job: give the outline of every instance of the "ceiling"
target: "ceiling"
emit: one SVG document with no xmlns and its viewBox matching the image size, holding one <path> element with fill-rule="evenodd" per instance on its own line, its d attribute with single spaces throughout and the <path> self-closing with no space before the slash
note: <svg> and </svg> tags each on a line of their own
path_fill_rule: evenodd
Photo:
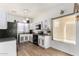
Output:
<svg viewBox="0 0 79 59">
<path fill-rule="evenodd" d="M 28 17 L 34 18 L 37 17 L 42 14 L 48 12 L 46 11 L 50 11 L 50 9 L 51 9 L 58 5 L 60 3 L 55 4 L 57 3 L 0 3 L 0 9 L 4 10 L 12 14 L 16 14 L 15 15 L 26 17 L 25 16 L 24 10 L 27 9 L 28 9 L 28 15 L 27 13 Z"/>
</svg>

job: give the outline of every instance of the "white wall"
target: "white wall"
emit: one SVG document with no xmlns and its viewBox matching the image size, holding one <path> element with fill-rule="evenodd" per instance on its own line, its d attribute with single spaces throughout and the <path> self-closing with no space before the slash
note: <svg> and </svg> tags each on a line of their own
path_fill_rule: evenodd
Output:
<svg viewBox="0 0 79 59">
<path fill-rule="evenodd" d="M 25 18 L 20 16 L 14 15 L 7 13 L 7 21 L 10 22 L 14 22 L 14 20 L 21 22 L 24 20 L 25 20 Z"/>
<path fill-rule="evenodd" d="M 53 40 L 51 42 L 51 47 L 54 48 L 58 49 L 59 50 L 63 51 L 72 55 L 74 55 L 79 56 L 79 47 L 78 47 L 75 45 L 67 43 L 57 41 Z"/>
</svg>

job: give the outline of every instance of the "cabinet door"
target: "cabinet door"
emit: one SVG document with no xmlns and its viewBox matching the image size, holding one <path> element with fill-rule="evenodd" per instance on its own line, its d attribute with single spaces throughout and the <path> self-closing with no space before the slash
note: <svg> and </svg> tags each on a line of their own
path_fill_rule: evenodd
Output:
<svg viewBox="0 0 79 59">
<path fill-rule="evenodd" d="M 38 44 L 40 47 L 40 38 L 38 38 Z"/>
<path fill-rule="evenodd" d="M 44 49 L 44 37 L 43 36 L 39 36 L 38 42 L 39 46 L 43 47 Z"/>
<path fill-rule="evenodd" d="M 24 36 L 21 36 L 20 38 L 20 42 L 24 42 Z"/>
<path fill-rule="evenodd" d="M 33 42 L 33 35 L 29 35 L 29 41 L 32 42 Z"/>
<path fill-rule="evenodd" d="M 44 45 L 44 40 L 41 38 L 39 41 L 39 46 L 44 47 L 42 48 L 46 47 Z"/>
<path fill-rule="evenodd" d="M 29 37 L 28 35 L 26 36 L 25 37 L 25 41 L 28 41 Z"/>
<path fill-rule="evenodd" d="M 40 35 L 38 38 L 38 45 L 42 47 L 42 37 Z"/>
<path fill-rule="evenodd" d="M 42 46 L 44 46 L 44 40 L 42 38 Z"/>
</svg>

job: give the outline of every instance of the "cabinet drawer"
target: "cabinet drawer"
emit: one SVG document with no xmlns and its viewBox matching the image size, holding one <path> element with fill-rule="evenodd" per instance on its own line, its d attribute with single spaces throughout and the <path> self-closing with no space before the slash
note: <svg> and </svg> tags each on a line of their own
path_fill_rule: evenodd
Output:
<svg viewBox="0 0 79 59">
<path fill-rule="evenodd" d="M 28 41 L 29 40 L 29 36 L 25 36 L 25 41 Z"/>
</svg>

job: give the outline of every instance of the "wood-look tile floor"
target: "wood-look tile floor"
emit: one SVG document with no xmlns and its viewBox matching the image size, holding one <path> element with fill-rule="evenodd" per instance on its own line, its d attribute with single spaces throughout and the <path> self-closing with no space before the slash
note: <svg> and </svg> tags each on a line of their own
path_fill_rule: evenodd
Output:
<svg viewBox="0 0 79 59">
<path fill-rule="evenodd" d="M 61 51 L 51 48 L 45 49 L 35 45 L 29 42 L 25 43 L 22 43 L 18 48 L 17 55 L 20 56 L 70 56 L 70 55 Z"/>
</svg>

